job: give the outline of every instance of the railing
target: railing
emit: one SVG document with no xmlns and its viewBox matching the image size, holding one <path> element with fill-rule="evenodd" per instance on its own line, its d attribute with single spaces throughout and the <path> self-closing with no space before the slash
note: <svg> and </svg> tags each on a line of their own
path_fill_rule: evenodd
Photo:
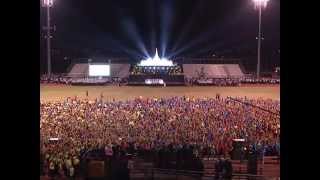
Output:
<svg viewBox="0 0 320 180">
<path fill-rule="evenodd" d="M 184 170 L 164 169 L 154 168 L 151 168 L 147 169 L 134 169 L 135 171 L 140 170 L 140 173 L 134 172 L 130 172 L 130 179 L 148 179 L 152 180 L 159 179 L 173 179 L 177 180 L 184 179 L 193 179 L 197 180 L 208 179 L 214 179 L 216 175 L 215 173 L 206 173 L 203 171 L 188 171 Z M 244 179 L 260 180 L 277 179 L 280 177 L 275 177 L 259 175 L 239 173 L 234 173 L 230 176 L 232 176 L 232 180 L 246 180 Z M 142 174 L 142 178 L 141 176 L 137 177 L 137 175 L 135 178 L 135 174 Z M 219 177 L 221 178 L 219 180 L 225 179 L 224 180 L 228 179 L 229 178 Z M 163 177 L 166 176 L 168 177 Z"/>
<path fill-rule="evenodd" d="M 246 105 L 250 105 L 251 106 L 262 110 L 268 112 L 272 114 L 274 114 L 278 116 L 280 116 L 280 111 L 276 112 L 278 113 L 274 112 L 271 111 L 256 105 L 246 102 L 244 102 L 240 100 L 230 97 L 227 98 L 233 101 L 241 103 Z"/>
</svg>

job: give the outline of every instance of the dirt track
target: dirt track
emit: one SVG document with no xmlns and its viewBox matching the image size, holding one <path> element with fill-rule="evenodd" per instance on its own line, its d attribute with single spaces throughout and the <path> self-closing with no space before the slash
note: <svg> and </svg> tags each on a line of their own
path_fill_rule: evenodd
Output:
<svg viewBox="0 0 320 180">
<path fill-rule="evenodd" d="M 92 99 L 99 98 L 102 92 L 105 100 L 112 100 L 113 98 L 116 100 L 123 100 L 132 99 L 140 96 L 145 97 L 163 97 L 180 96 L 187 95 L 185 96 L 202 97 L 215 97 L 217 92 L 223 96 L 246 96 L 252 98 L 257 98 L 259 97 L 275 99 L 280 99 L 280 85 L 264 86 L 255 86 L 233 87 L 138 87 L 126 86 L 122 87 L 112 86 L 76 86 L 54 85 L 40 85 L 40 97 L 42 101 L 51 101 L 62 100 L 68 97 L 72 97 L 76 96 L 81 97 L 86 97 L 86 91 L 90 92 L 89 93 L 89 98 Z"/>
</svg>

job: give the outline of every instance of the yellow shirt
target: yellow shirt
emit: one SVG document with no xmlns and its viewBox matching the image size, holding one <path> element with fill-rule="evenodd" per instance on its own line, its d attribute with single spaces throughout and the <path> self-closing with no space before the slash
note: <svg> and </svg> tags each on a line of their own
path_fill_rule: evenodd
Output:
<svg viewBox="0 0 320 180">
<path fill-rule="evenodd" d="M 72 165 L 72 161 L 69 159 L 68 158 L 65 162 L 66 168 L 70 168 Z"/>
</svg>

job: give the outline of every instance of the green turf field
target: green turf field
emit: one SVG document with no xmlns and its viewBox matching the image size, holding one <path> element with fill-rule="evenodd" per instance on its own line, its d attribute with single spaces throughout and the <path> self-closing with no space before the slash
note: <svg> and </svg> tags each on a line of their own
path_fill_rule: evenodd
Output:
<svg viewBox="0 0 320 180">
<path fill-rule="evenodd" d="M 141 96 L 144 97 L 161 97 L 180 96 L 187 95 L 185 96 L 202 97 L 215 97 L 217 92 L 222 96 L 245 96 L 253 98 L 264 97 L 262 98 L 280 99 L 280 85 L 260 86 L 253 86 L 231 87 L 197 87 L 199 86 L 189 87 L 184 86 L 178 87 L 141 87 L 125 86 L 121 87 L 113 86 L 77 86 L 55 85 L 40 85 L 40 99 L 43 101 L 54 101 L 76 96 L 82 98 L 86 96 L 86 91 L 90 92 L 89 93 L 89 98 L 92 99 L 99 98 L 102 92 L 105 100 L 112 100 L 113 98 L 116 100 L 125 100 L 130 99 Z"/>
</svg>

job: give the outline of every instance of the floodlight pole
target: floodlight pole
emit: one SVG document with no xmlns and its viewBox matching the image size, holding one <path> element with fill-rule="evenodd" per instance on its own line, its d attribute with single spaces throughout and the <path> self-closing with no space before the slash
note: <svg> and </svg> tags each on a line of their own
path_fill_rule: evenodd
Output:
<svg viewBox="0 0 320 180">
<path fill-rule="evenodd" d="M 47 33 L 46 37 L 47 43 L 47 71 L 49 78 L 51 75 L 51 37 L 52 39 L 51 33 L 50 14 L 50 9 L 51 5 L 49 2 L 47 5 L 46 3 L 47 13 L 47 28 L 46 26 Z"/>
<path fill-rule="evenodd" d="M 258 41 L 257 56 L 257 77 L 259 80 L 260 76 L 261 56 L 261 23 L 262 17 L 261 19 L 262 11 L 262 6 L 261 4 L 258 6 L 259 10 L 259 20 L 258 35 Z"/>
</svg>

